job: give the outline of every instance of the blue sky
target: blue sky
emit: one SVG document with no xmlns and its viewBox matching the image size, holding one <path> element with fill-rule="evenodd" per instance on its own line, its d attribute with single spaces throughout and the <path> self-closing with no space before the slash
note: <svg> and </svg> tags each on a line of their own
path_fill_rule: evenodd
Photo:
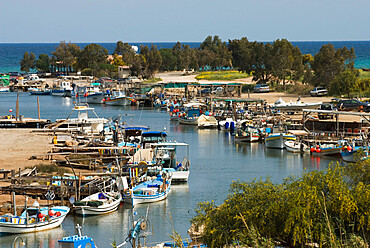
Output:
<svg viewBox="0 0 370 248">
<path fill-rule="evenodd" d="M 249 40 L 268 41 L 285 38 L 291 41 L 304 41 L 321 40 L 325 41 L 344 40 L 370 40 L 369 26 L 370 22 L 370 0 L 364 0 L 226 0 L 106 0 L 0 0 L 0 42 L 4 43 L 51 42 L 67 41 L 76 42 L 115 42 L 119 40 L 130 42 L 193 42 L 202 41 L 209 35 L 219 35 L 222 40 L 235 39 L 247 36 Z"/>
</svg>

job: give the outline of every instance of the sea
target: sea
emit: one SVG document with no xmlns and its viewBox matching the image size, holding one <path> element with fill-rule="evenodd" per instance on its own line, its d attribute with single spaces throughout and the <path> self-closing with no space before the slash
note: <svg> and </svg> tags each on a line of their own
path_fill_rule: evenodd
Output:
<svg viewBox="0 0 370 248">
<path fill-rule="evenodd" d="M 39 54 L 46 54 L 51 55 L 58 43 L 0 43 L 0 73 L 20 72 L 20 65 L 19 63 L 25 52 L 33 52 L 38 57 Z M 303 55 L 304 54 L 311 54 L 313 55 L 318 52 L 322 45 L 329 43 L 332 43 L 337 48 L 347 47 L 348 48 L 354 47 L 356 55 L 355 63 L 355 67 L 359 69 L 364 68 L 370 68 L 370 41 L 305 41 L 299 42 L 292 42 L 293 45 L 299 47 Z M 139 47 L 142 45 L 151 46 L 152 44 L 157 46 L 158 49 L 165 48 L 171 48 L 177 43 L 173 42 L 156 42 L 152 43 L 148 42 L 146 43 L 129 43 L 132 45 Z M 116 43 L 97 43 L 109 50 L 109 54 L 112 54 L 116 46 Z M 201 43 L 199 42 L 183 42 L 192 48 L 199 47 Z M 82 48 L 91 43 L 76 43 Z"/>
<path fill-rule="evenodd" d="M 14 240 L 22 240 L 28 245 L 24 247 L 51 248 L 57 248 L 59 239 L 63 237 L 76 234 L 75 226 L 79 224 L 82 228 L 82 234 L 92 237 L 99 248 L 109 248 L 114 241 L 119 245 L 125 241 L 132 223 L 132 214 L 136 220 L 143 216 L 149 218 L 151 235 L 146 238 L 146 246 L 152 246 L 156 243 L 173 240 L 170 236 L 176 232 L 185 240 L 189 238 L 187 231 L 190 226 L 190 220 L 194 215 L 198 203 L 214 201 L 219 206 L 228 196 L 230 185 L 233 181 L 242 181 L 263 180 L 267 178 L 276 183 L 282 183 L 286 177 L 299 177 L 303 172 L 326 169 L 331 162 L 341 161 L 328 157 L 312 157 L 308 154 L 293 154 L 284 150 L 266 149 L 262 143 L 244 144 L 236 144 L 231 133 L 215 130 L 204 130 L 191 126 L 185 126 L 171 121 L 168 113 L 159 109 L 131 106 L 124 107 L 100 105 L 91 105 L 99 117 L 112 118 L 119 118 L 129 124 L 149 125 L 151 131 L 165 131 L 168 135 L 168 141 L 187 142 L 190 147 L 190 177 L 187 183 L 172 185 L 171 190 L 166 200 L 157 203 L 139 205 L 132 211 L 128 205 L 122 204 L 117 211 L 109 214 L 84 218 L 71 214 L 66 218 L 61 227 L 46 231 L 28 234 L 6 235 L 0 235 L 0 247 L 12 247 Z M 20 114 L 29 117 L 38 118 L 37 97 L 26 92 L 19 93 L 9 92 L 0 94 L 0 116 L 9 114 L 9 109 L 15 109 L 17 93 L 20 97 Z M 76 99 L 50 96 L 39 96 L 41 109 L 41 117 L 54 121 L 60 118 L 66 118 L 71 112 Z M 182 154 L 178 154 L 177 159 L 182 160 Z M 128 244 L 122 247 L 130 247 Z"/>
</svg>

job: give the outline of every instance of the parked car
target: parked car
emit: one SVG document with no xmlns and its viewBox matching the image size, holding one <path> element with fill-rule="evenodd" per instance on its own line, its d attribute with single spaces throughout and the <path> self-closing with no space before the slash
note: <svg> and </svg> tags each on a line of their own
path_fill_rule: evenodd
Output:
<svg viewBox="0 0 370 248">
<path fill-rule="evenodd" d="M 269 86 L 268 84 L 257 84 L 254 88 L 254 92 L 257 93 L 268 92 L 270 91 Z"/>
<path fill-rule="evenodd" d="M 202 94 L 200 95 L 207 95 L 211 93 L 211 88 L 206 88 L 202 89 L 200 93 Z"/>
<path fill-rule="evenodd" d="M 222 87 L 218 87 L 210 93 L 215 94 L 217 94 L 215 95 L 222 94 L 224 92 L 224 88 Z"/>
<path fill-rule="evenodd" d="M 321 110 L 335 111 L 337 110 L 335 106 L 333 104 L 327 103 L 323 103 L 323 105 L 322 103 L 318 109 Z M 318 116 L 319 119 L 333 119 L 334 117 L 334 115 L 329 113 L 319 113 Z"/>
<path fill-rule="evenodd" d="M 352 110 L 361 111 L 370 112 L 370 104 L 362 102 L 356 99 L 351 99 L 349 100 L 340 100 L 337 104 L 338 111 L 339 110 L 345 110 L 349 111 Z"/>
<path fill-rule="evenodd" d="M 322 96 L 327 95 L 327 89 L 326 89 L 323 87 L 315 87 L 311 92 L 310 90 L 310 94 L 312 97 L 317 96 Z"/>
</svg>

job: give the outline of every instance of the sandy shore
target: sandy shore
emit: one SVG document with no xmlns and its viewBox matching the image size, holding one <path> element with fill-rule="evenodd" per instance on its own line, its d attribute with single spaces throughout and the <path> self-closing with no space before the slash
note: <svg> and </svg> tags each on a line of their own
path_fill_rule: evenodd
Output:
<svg viewBox="0 0 370 248">
<path fill-rule="evenodd" d="M 47 153 L 51 147 L 52 136 L 43 135 L 32 133 L 30 129 L 0 129 L 0 169 L 5 169 L 9 170 L 27 167 L 42 163 L 42 161 L 38 160 L 28 160 L 32 155 L 43 154 Z"/>
</svg>

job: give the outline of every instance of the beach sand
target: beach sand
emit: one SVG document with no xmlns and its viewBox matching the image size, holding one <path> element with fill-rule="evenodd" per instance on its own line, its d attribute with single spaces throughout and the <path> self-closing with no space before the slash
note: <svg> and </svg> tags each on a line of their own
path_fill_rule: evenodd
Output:
<svg viewBox="0 0 370 248">
<path fill-rule="evenodd" d="M 51 150 L 51 146 L 52 136 L 48 136 L 45 134 L 40 135 L 40 134 L 31 133 L 31 129 L 0 129 L 0 169 L 12 170 L 13 169 L 18 170 L 18 168 L 23 168 L 36 165 L 42 163 L 51 163 L 48 161 L 43 162 L 39 160 L 28 160 L 33 155 L 37 155 L 44 154 Z"/>
</svg>

